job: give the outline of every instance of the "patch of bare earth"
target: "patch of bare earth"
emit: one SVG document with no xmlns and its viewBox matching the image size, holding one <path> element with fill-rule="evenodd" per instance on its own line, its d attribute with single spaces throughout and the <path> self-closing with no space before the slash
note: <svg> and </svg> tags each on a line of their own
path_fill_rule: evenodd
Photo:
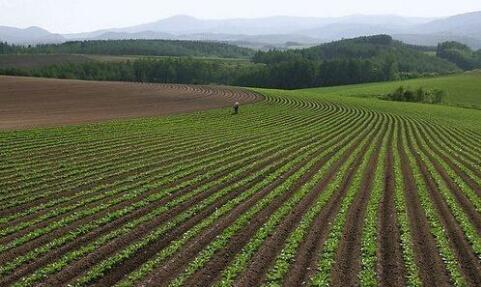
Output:
<svg viewBox="0 0 481 287">
<path fill-rule="evenodd" d="M 0 76 L 0 129 L 25 129 L 29 128 L 58 126 L 74 124 L 98 122 L 119 119 L 160 116 L 180 113 L 184 113 L 231 106 L 235 101 L 242 104 L 251 103 L 261 98 L 257 95 L 244 89 L 215 86 L 199 86 L 168 84 L 152 84 L 66 80 L 19 77 Z"/>
</svg>

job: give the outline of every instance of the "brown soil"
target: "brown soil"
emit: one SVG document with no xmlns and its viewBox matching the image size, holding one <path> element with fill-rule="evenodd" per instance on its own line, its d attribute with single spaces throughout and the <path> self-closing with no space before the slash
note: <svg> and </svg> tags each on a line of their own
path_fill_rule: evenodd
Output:
<svg viewBox="0 0 481 287">
<path fill-rule="evenodd" d="M 197 224 L 200 220 L 204 218 L 214 210 L 240 194 L 264 178 L 260 177 L 250 183 L 235 191 L 216 203 L 205 211 L 197 215 L 186 223 L 172 231 L 160 241 L 157 241 L 140 251 L 134 256 L 128 259 L 127 262 L 120 264 L 108 272 L 100 281 L 95 284 L 97 286 L 109 286 L 114 284 L 129 272 L 133 270 L 138 266 L 143 263 L 173 240 L 180 235 L 185 228 L 185 226 L 192 226 L 192 224 Z M 259 169 L 265 166 L 270 162 L 278 161 L 271 169 L 266 173 L 271 173 L 282 164 L 286 164 L 285 163 L 285 157 L 279 154 L 276 158 L 268 160 L 257 167 Z M 299 142 L 303 142 L 303 146 L 310 145 L 318 140 L 315 138 L 310 138 L 307 142 L 301 141 Z M 282 152 L 289 154 L 300 147 L 292 146 Z M 321 116 L 326 118 L 330 115 L 328 114 Z M 284 161 L 279 161 L 281 158 L 284 158 Z M 309 125 L 313 123 L 305 123 Z"/>
<path fill-rule="evenodd" d="M 466 144 L 466 140 L 459 135 L 455 133 L 449 129 L 443 129 L 439 126 L 430 125 L 430 130 L 435 133 L 435 135 L 439 138 L 442 143 L 454 151 L 455 151 L 452 155 L 458 158 L 464 158 L 470 161 L 475 164 L 467 164 L 466 167 L 468 168 L 480 178 L 481 178 L 481 174 L 479 169 L 476 169 L 476 165 L 481 164 L 481 159 L 472 152 L 474 151 L 473 147 Z M 448 141 L 451 139 L 455 139 L 458 143 L 458 144 Z M 444 138 L 441 137 L 440 134 L 444 134 Z M 462 146 L 458 146 L 460 142 Z M 464 147 L 465 143 L 467 148 Z"/>
<path fill-rule="evenodd" d="M 68 251 L 90 241 L 106 232 L 110 231 L 120 225 L 129 220 L 137 217 L 148 212 L 148 211 L 165 203 L 167 201 L 163 200 L 161 201 L 150 205 L 146 208 L 137 211 L 130 215 L 122 217 L 121 219 L 115 221 L 100 229 L 90 233 L 67 245 L 55 250 L 55 252 L 48 253 L 43 257 L 38 259 L 34 262 L 17 270 L 10 276 L 0 281 L 4 283 L 10 282 L 32 270 L 46 264 L 55 258 L 64 254 Z M 14 251 L 16 257 L 21 252 L 25 252 L 33 248 L 32 242 L 22 246 Z M 168 198 L 169 201 L 194 188 L 205 183 L 205 181 L 203 181 L 193 186 L 192 186 L 187 190 L 175 193 L 173 197 Z M 216 191 L 217 189 L 201 194 L 201 198 L 204 198 Z M 238 167 L 234 167 L 223 173 L 220 176 L 224 175 L 236 169 Z M 329 117 L 330 113 L 324 115 L 320 115 L 319 119 Z M 144 197 L 157 191 L 153 191 L 147 193 Z M 52 237 L 49 235 L 45 235 L 46 239 Z M 35 242 L 36 247 L 39 243 L 37 239 Z M 72 226 L 68 226 L 68 230 L 71 230 Z M 300 141 L 306 144 L 310 142 Z M 311 144 L 314 139 L 310 139 Z M 284 151 L 285 152 L 289 152 L 289 149 Z M 200 198 L 195 197 L 199 201 Z M 5 254 L 2 257 L 9 255 Z M 126 204 L 122 204 L 123 207 Z M 97 215 L 94 217 L 98 217 L 98 213 Z M 174 184 L 168 185 L 173 186 Z M 245 176 L 247 176 L 246 172 Z"/>
<path fill-rule="evenodd" d="M 217 221 L 216 225 L 203 232 L 178 253 L 167 264 L 163 265 L 164 269 L 157 273 L 156 276 L 170 276 L 174 274 L 173 270 L 179 270 L 179 268 L 185 264 L 185 261 L 176 259 L 186 256 L 191 256 L 197 253 L 199 249 L 209 243 L 222 230 L 231 224 L 244 212 L 271 191 L 274 187 L 284 181 L 281 177 L 280 180 L 273 182 L 263 190 L 257 193 L 236 207 L 229 213 L 225 216 Z M 206 213 L 202 212 L 197 215 L 178 228 L 174 230 L 174 234 L 165 237 L 146 250 L 146 252 L 140 252 L 138 256 L 134 257 L 139 261 L 135 263 L 140 264 L 150 258 L 166 244 L 183 233 L 181 231 L 192 227 L 214 210 L 207 210 Z M 118 270 L 114 270 L 114 273 L 109 276 L 114 278 L 118 277 L 117 273 L 125 274 L 124 270 L 130 266 L 122 265 Z M 226 203 L 230 196 L 229 196 L 213 206 L 215 211 L 215 207 L 219 207 Z M 238 195 L 251 186 L 249 185 L 232 193 L 232 196 Z M 155 282 L 165 282 L 165 280 L 158 281 L 156 279 Z"/>
<path fill-rule="evenodd" d="M 22 129 L 38 127 L 60 126 L 70 124 L 89 123 L 117 119 L 161 116 L 179 113 L 184 113 L 231 106 L 236 100 L 242 104 L 250 103 L 260 99 L 257 94 L 236 88 L 163 84 L 147 84 L 112 82 L 103 82 L 15 77 L 0 76 L 0 129 Z"/>
</svg>

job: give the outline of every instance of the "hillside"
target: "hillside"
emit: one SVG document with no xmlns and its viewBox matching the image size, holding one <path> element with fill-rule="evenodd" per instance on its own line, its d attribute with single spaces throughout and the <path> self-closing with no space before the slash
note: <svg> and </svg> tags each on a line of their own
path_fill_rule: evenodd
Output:
<svg viewBox="0 0 481 287">
<path fill-rule="evenodd" d="M 458 69 L 453 64 L 441 59 L 427 55 L 414 47 L 406 45 L 398 41 L 394 41 L 389 35 L 378 35 L 337 41 L 310 48 L 299 50 L 292 50 L 284 52 L 275 51 L 267 52 L 259 52 L 254 59 L 256 62 L 269 63 L 284 61 L 298 57 L 311 61 L 359 60 L 369 60 L 380 66 L 385 66 L 390 62 L 395 63 L 395 68 L 401 73 L 445 73 L 454 72 Z"/>
</svg>

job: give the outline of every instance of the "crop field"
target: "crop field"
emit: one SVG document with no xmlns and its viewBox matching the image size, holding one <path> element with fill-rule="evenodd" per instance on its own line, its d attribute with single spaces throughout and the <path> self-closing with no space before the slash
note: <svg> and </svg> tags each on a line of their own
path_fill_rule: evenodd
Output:
<svg viewBox="0 0 481 287">
<path fill-rule="evenodd" d="M 0 286 L 374 286 L 481 286 L 481 110 L 453 107 L 389 102 L 367 97 L 349 97 L 320 89 L 293 91 L 255 89 L 264 96 L 259 102 L 243 105 L 238 116 L 226 108 L 158 118 L 128 120 L 66 127 L 2 132 L 0 137 Z M 249 99 L 255 93 L 239 90 Z"/>
<path fill-rule="evenodd" d="M 249 103 L 258 99 L 257 95 L 233 88 L 219 87 L 195 86 L 168 84 L 144 84 L 120 82 L 104 82 L 69 80 L 64 80 L 18 77 L 10 77 L 0 76 L 0 129 L 22 129 L 36 127 L 43 127 L 96 122 L 108 120 L 176 114 L 229 106 L 234 102 Z"/>
</svg>

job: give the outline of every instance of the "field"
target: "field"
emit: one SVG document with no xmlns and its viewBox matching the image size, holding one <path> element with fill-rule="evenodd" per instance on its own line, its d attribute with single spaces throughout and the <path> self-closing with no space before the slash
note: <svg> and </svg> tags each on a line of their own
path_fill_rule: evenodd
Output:
<svg viewBox="0 0 481 287">
<path fill-rule="evenodd" d="M 30 78 L 8 77 L 0 77 L 0 105 L 2 112 L 0 116 L 0 128 L 17 129 L 89 122 L 127 118 L 166 115 L 177 113 L 183 113 L 215 108 L 230 106 L 236 101 L 243 103 L 249 103 L 259 98 L 252 93 L 246 93 L 242 90 L 218 87 L 214 88 L 202 86 L 143 84 L 108 82 L 71 81 Z"/>
<path fill-rule="evenodd" d="M 55 128 L 1 132 L 0 138 L 0 286 L 391 286 L 481 286 L 481 110 L 448 106 L 387 102 L 371 97 L 400 85 L 391 83 L 293 91 L 254 89 L 265 97 L 262 101 L 241 106 L 240 115 L 232 115 L 229 109 L 218 109 L 196 113 Z M 464 81 L 469 92 L 454 87 L 449 91 L 449 105 L 481 105 L 480 80 L 466 73 L 451 82 Z M 444 85 L 444 80 L 432 79 L 423 85 Z"/>
</svg>

